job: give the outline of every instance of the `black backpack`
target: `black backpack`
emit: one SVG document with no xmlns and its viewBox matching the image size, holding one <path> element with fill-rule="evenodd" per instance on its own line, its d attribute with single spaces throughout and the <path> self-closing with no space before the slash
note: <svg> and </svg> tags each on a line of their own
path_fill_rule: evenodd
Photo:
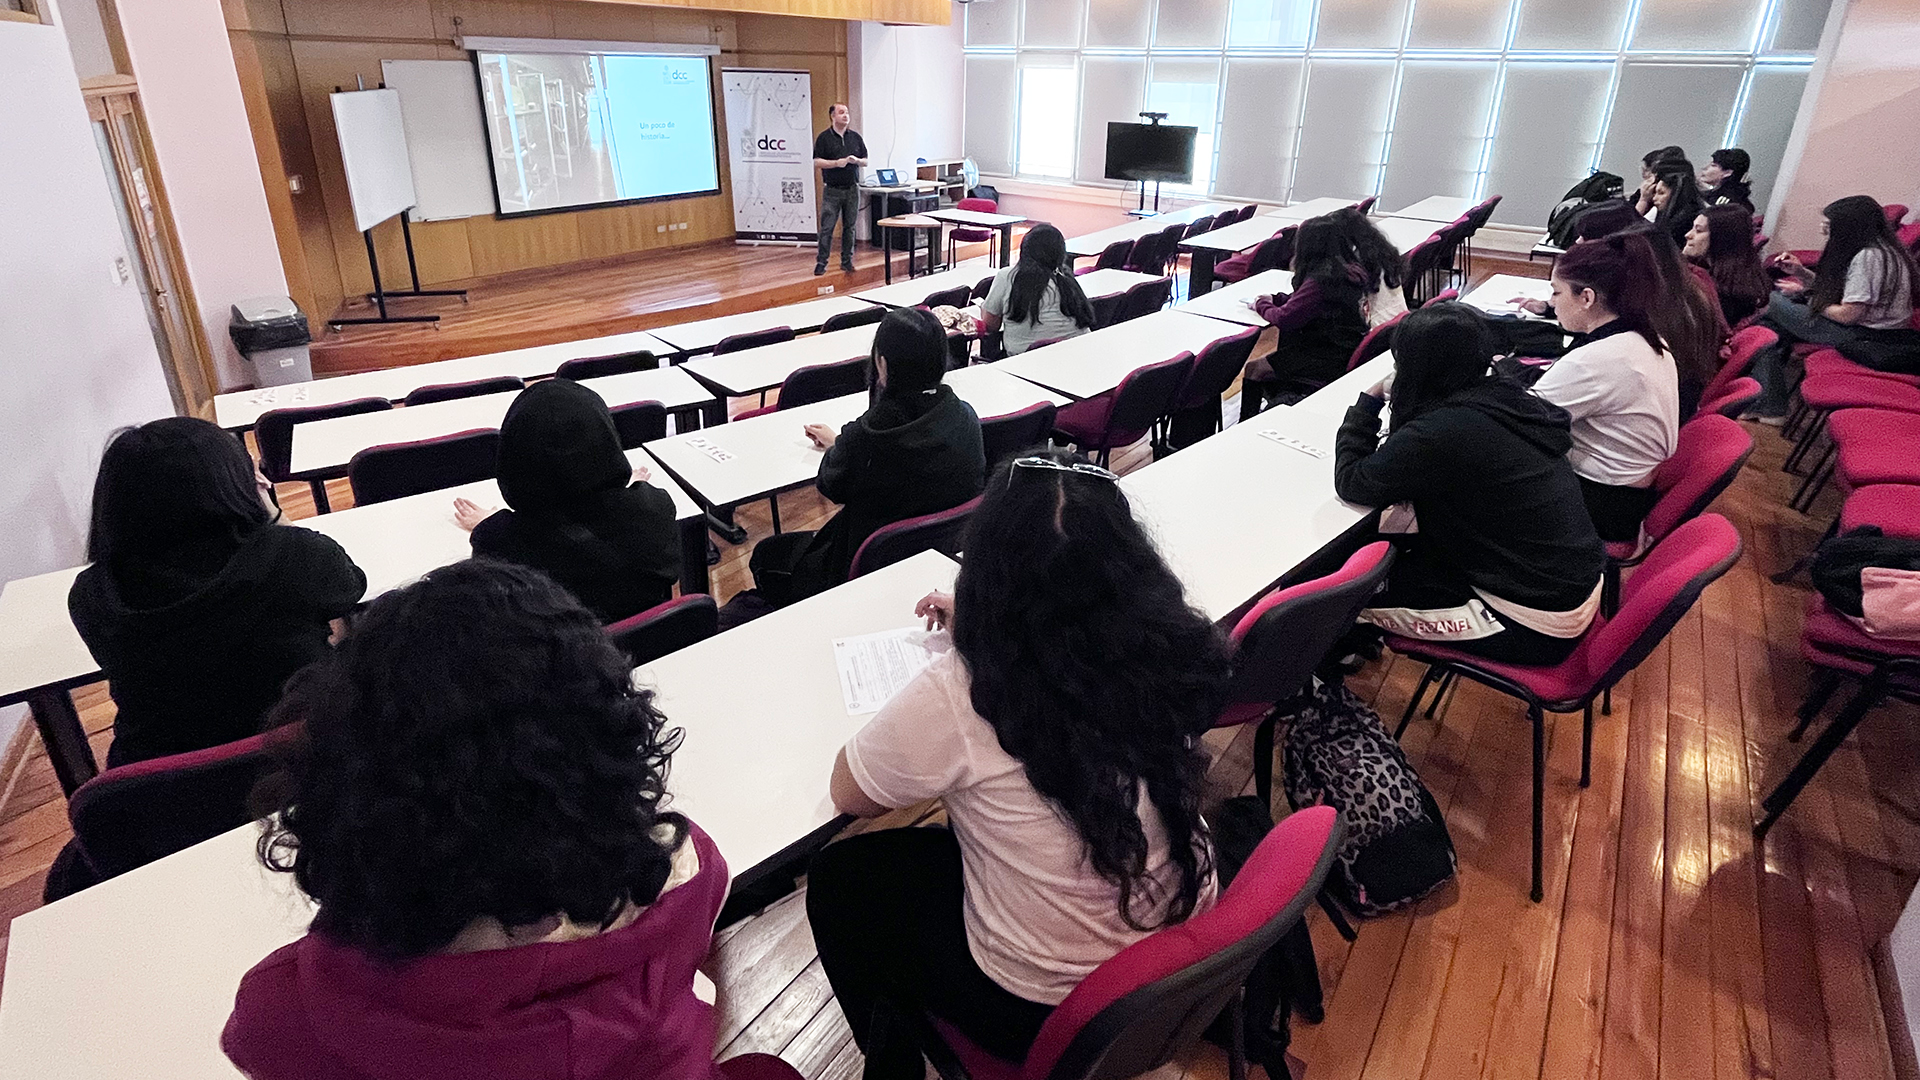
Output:
<svg viewBox="0 0 1920 1080">
<path fill-rule="evenodd" d="M 1570 188 L 1549 214 L 1547 242 L 1553 246 L 1564 249 L 1573 245 L 1578 217 L 1591 207 L 1621 198 L 1624 191 L 1624 180 L 1617 175 L 1605 172 L 1596 172 Z"/>
<path fill-rule="evenodd" d="M 1347 837 L 1328 878 L 1328 889 L 1362 916 L 1380 914 L 1414 903 L 1445 883 L 1455 873 L 1455 854 L 1438 805 L 1376 713 L 1339 681 L 1319 681 L 1293 704 L 1284 735 L 1284 790 L 1293 809 L 1329 804 L 1341 814 Z"/>
</svg>

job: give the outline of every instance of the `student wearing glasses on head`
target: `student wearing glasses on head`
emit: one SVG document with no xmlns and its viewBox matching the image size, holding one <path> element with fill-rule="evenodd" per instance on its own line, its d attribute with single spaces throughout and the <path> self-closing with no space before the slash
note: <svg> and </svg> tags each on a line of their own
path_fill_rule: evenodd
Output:
<svg viewBox="0 0 1920 1080">
<path fill-rule="evenodd" d="M 884 1018 L 931 1014 L 1003 1060 L 1022 1059 L 1048 1015 L 1091 970 L 1150 932 L 1211 908 L 1216 892 L 1213 852 L 1199 806 L 1208 759 L 1198 740 L 1223 706 L 1229 670 L 1228 645 L 1218 628 L 1187 604 L 1182 588 L 1134 517 L 1112 474 L 1064 451 L 1036 450 L 995 471 L 965 539 L 966 558 L 952 595 L 931 593 L 916 607 L 949 647 L 848 741 L 831 775 L 831 797 L 840 811 L 866 817 L 940 796 L 953 829 L 909 828 L 870 832 L 824 848 L 809 869 L 808 914 L 825 972 L 865 1058 L 868 1080 L 919 1080 L 925 1068 L 912 1029 Z"/>
</svg>

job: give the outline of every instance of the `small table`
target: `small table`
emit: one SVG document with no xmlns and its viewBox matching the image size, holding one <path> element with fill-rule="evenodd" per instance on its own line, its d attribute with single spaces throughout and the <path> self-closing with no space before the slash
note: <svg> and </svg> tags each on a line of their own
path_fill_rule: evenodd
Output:
<svg viewBox="0 0 1920 1080">
<path fill-rule="evenodd" d="M 906 280 L 900 283 L 873 287 L 850 294 L 853 298 L 889 307 L 909 307 L 919 305 L 934 293 L 965 285 L 971 290 L 993 277 L 994 271 L 985 257 L 976 257 L 923 277 Z"/>
<path fill-rule="evenodd" d="M 891 229 L 907 229 L 910 233 L 927 230 L 928 260 L 928 272 L 932 271 L 940 234 L 944 226 L 941 221 L 930 216 L 921 214 L 911 214 L 880 219 L 875 225 L 880 231 L 886 282 L 891 285 Z M 910 234 L 907 248 L 908 260 L 907 277 L 915 277 L 915 238 Z"/>
<path fill-rule="evenodd" d="M 1432 221 L 1421 219 L 1387 217 L 1373 219 L 1373 223 L 1383 235 L 1404 256 L 1435 233 L 1439 227 Z"/>
<path fill-rule="evenodd" d="M 1011 251 L 1012 227 L 1027 220 L 1024 216 L 956 209 L 929 210 L 925 216 L 950 224 L 964 225 L 999 229 L 999 266 L 1011 265 Z"/>
<path fill-rule="evenodd" d="M 1543 317 L 1534 315 L 1512 302 L 1515 296 L 1530 300 L 1548 301 L 1551 291 L 1550 280 L 1498 274 L 1492 276 L 1461 298 L 1462 302 L 1492 315 L 1517 315 L 1523 318 L 1545 321 Z"/>
<path fill-rule="evenodd" d="M 1263 326 L 1267 321 L 1249 306 L 1257 297 L 1292 291 L 1292 274 L 1289 270 L 1270 269 L 1193 299 L 1178 306 L 1176 310 L 1247 326 Z"/>
<path fill-rule="evenodd" d="M 1391 218 L 1414 219 L 1445 224 L 1454 222 L 1478 205 L 1473 199 L 1459 197 L 1434 195 L 1402 209 L 1382 216 Z"/>
<path fill-rule="evenodd" d="M 1060 341 L 983 367 L 999 370 L 1076 399 L 1087 399 L 1114 390 L 1133 370 L 1189 352 L 1197 354 L 1213 342 L 1244 332 L 1245 327 L 1192 314 L 1173 307 Z"/>
</svg>

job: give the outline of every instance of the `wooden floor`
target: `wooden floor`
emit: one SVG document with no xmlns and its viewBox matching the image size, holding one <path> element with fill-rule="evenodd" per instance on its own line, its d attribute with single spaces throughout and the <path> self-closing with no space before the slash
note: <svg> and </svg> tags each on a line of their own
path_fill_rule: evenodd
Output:
<svg viewBox="0 0 1920 1080">
<path fill-rule="evenodd" d="M 1892 979 L 1875 958 L 1920 870 L 1920 734 L 1909 706 L 1883 706 L 1842 749 L 1758 850 L 1749 833 L 1758 798 L 1788 767 L 1800 748 L 1783 741 L 1806 676 L 1796 648 L 1806 585 L 1774 586 L 1765 576 L 1808 548 L 1833 511 L 1832 495 L 1811 518 L 1784 510 L 1790 482 L 1779 470 L 1784 444 L 1772 429 L 1752 427 L 1760 449 L 1716 509 L 1733 519 L 1747 546 L 1742 559 L 1615 694 L 1613 715 L 1596 723 L 1592 786 L 1578 788 L 1579 720 L 1552 721 L 1547 802 L 1547 899 L 1528 903 L 1528 728 L 1518 705 L 1473 685 L 1462 686 L 1437 723 L 1415 721 L 1404 745 L 1445 811 L 1461 865 L 1458 880 L 1411 911 L 1362 923 L 1358 943 L 1345 946 L 1315 910 L 1311 917 L 1328 1000 L 1324 1024 L 1295 1026 L 1296 1076 L 1320 1080 L 1487 1077 L 1862 1080 L 1915 1076 L 1911 1061 L 1890 1051 L 1883 1009 Z M 820 971 L 800 893 L 723 933 L 709 967 L 722 991 L 721 1056 L 758 1050 L 781 1054 L 810 1077 L 857 1077 L 861 1062 Z M 66 839 L 64 809 L 43 754 L 34 751 L 0 813 L 0 920 L 36 907 L 45 869 Z M 1389 657 L 1352 680 L 1391 723 L 1420 675 L 1419 665 Z M 1223 736 L 1212 778 L 1216 798 L 1250 789 L 1250 732 Z M 746 584 L 746 546 L 723 546 L 714 586 L 722 599 Z M 829 508 L 811 491 L 782 497 L 788 528 L 812 527 Z M 113 707 L 99 687 L 75 695 L 101 749 Z M 1223 1057 L 1205 1049 L 1172 1075 L 1224 1078 Z M 755 540 L 770 532 L 765 502 L 738 511 Z M 281 489 L 291 517 L 307 512 L 303 487 Z"/>
</svg>

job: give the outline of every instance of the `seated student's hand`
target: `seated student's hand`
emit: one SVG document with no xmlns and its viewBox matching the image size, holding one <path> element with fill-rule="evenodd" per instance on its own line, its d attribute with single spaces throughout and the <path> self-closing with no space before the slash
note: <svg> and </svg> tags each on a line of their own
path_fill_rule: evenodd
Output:
<svg viewBox="0 0 1920 1080">
<path fill-rule="evenodd" d="M 1523 297 L 1514 297 L 1509 302 L 1515 304 L 1522 309 L 1537 316 L 1543 316 L 1549 309 L 1549 303 L 1542 300 Z"/>
<path fill-rule="evenodd" d="M 645 465 L 637 465 L 633 467 L 632 476 L 632 482 L 637 483 L 644 483 L 649 481 L 651 476 L 650 470 Z"/>
<path fill-rule="evenodd" d="M 810 441 L 819 449 L 823 450 L 830 449 L 834 444 L 837 438 L 837 433 L 828 425 L 816 423 L 805 425 L 804 431 Z"/>
<path fill-rule="evenodd" d="M 497 509 L 483 507 L 463 497 L 457 497 L 454 501 L 454 518 L 457 525 L 462 529 L 470 532 L 488 517 L 495 513 Z"/>
<path fill-rule="evenodd" d="M 925 618 L 927 629 L 931 630 L 948 628 L 952 624 L 954 599 L 950 593 L 935 590 L 923 597 L 915 606 L 914 615 Z"/>
<path fill-rule="evenodd" d="M 1805 283 L 1794 278 L 1780 280 L 1776 286 L 1779 291 L 1790 297 L 1802 295 L 1806 289 Z"/>
<path fill-rule="evenodd" d="M 1393 371 L 1390 372 L 1368 389 L 1365 394 L 1379 400 L 1385 401 L 1390 393 L 1393 381 Z"/>
</svg>

